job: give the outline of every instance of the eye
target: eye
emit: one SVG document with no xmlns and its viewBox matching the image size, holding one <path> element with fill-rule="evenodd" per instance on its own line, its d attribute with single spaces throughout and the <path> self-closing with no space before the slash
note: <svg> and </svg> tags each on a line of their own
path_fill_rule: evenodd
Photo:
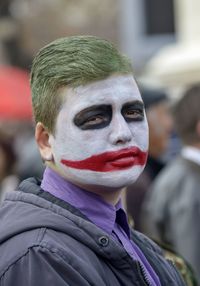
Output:
<svg viewBox="0 0 200 286">
<path fill-rule="evenodd" d="M 141 110 L 136 110 L 132 109 L 134 110 L 130 109 L 132 110 L 128 110 L 125 112 L 125 116 L 131 118 L 135 118 L 143 116 L 143 111 Z"/>
<path fill-rule="evenodd" d="M 104 117 L 106 116 L 100 115 L 96 115 L 94 116 L 90 116 L 92 117 L 87 118 L 83 124 L 84 125 L 90 127 L 88 126 L 92 126 L 100 124 L 107 122 L 107 118 Z"/>
<path fill-rule="evenodd" d="M 123 112 L 122 113 L 126 121 L 130 122 L 131 121 L 142 121 L 144 118 L 144 113 L 143 108 L 128 107 L 128 108 L 123 109 Z"/>
<path fill-rule="evenodd" d="M 144 119 L 144 106 L 143 102 L 139 101 L 132 101 L 134 102 L 130 102 L 124 105 L 121 112 L 124 118 L 127 122 L 138 121 L 143 121 Z"/>
</svg>

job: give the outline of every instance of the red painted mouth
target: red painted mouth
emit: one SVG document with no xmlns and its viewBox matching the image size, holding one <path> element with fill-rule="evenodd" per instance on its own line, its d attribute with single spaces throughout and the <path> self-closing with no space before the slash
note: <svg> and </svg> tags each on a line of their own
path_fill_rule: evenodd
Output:
<svg viewBox="0 0 200 286">
<path fill-rule="evenodd" d="M 109 152 L 101 153 L 103 154 L 94 155 L 90 157 L 80 161 L 74 161 L 62 159 L 61 163 L 69 167 L 77 169 L 81 169 L 94 171 L 99 172 L 107 172 L 120 170 L 129 168 L 135 166 L 141 165 L 142 166 L 146 163 L 147 157 L 147 152 L 142 152 L 139 148 L 135 147 L 131 147 L 131 148 L 122 149 L 118 151 Z"/>
</svg>

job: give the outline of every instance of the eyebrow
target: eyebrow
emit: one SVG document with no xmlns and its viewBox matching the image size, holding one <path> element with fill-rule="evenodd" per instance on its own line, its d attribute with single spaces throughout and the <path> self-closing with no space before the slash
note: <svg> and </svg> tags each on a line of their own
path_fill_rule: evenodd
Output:
<svg viewBox="0 0 200 286">
<path fill-rule="evenodd" d="M 100 105 L 93 105 L 82 110 L 75 115 L 78 116 L 82 116 L 82 115 L 91 111 L 96 111 L 103 110 L 107 109 L 110 105 L 109 104 L 107 105 L 104 104 Z"/>
<path fill-rule="evenodd" d="M 135 100 L 135 101 L 128 102 L 123 105 L 122 108 L 123 109 L 128 107 L 131 106 L 138 108 L 144 109 L 144 103 L 143 102 L 139 100 Z"/>
<path fill-rule="evenodd" d="M 79 114 L 81 115 L 83 113 L 95 110 L 103 109 L 108 108 L 106 107 L 110 105 L 108 104 L 109 105 L 103 104 L 99 105 L 93 105 L 82 110 L 76 115 L 80 115 Z"/>
</svg>

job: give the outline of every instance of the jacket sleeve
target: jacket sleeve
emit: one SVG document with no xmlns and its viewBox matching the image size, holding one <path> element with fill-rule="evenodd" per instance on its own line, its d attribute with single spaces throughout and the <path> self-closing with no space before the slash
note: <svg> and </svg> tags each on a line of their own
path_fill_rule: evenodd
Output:
<svg viewBox="0 0 200 286">
<path fill-rule="evenodd" d="M 171 214 L 170 227 L 173 241 L 175 249 L 189 262 L 195 271 L 199 281 L 200 281 L 200 267 L 199 269 L 200 261 L 200 246 L 199 248 L 200 234 L 199 222 L 200 212 L 200 204 L 199 199 L 195 198 L 191 191 L 191 194 L 188 193 L 188 196 L 182 196 L 182 200 L 179 204 L 174 202 L 170 207 L 170 216 Z M 191 195 L 194 198 L 190 198 Z"/>
<path fill-rule="evenodd" d="M 200 282 L 200 249 L 199 245 L 200 237 L 200 229 L 199 224 L 200 210 L 199 187 L 198 185 L 191 175 L 185 174 L 185 177 L 176 175 L 176 180 L 173 180 L 173 176 L 172 173 L 176 174 L 173 168 L 165 171 L 154 183 L 151 190 L 148 195 L 145 202 L 143 212 L 143 216 L 145 220 L 144 229 L 145 232 L 154 239 L 163 242 L 170 244 L 171 243 L 176 252 L 183 256 L 186 261 L 191 265 Z"/>
<path fill-rule="evenodd" d="M 11 264 L 0 278 L 0 286 L 36 286 L 52 285 L 61 286 L 75 286 L 79 285 L 86 286 L 90 285 L 78 271 L 62 258 L 58 253 L 41 246 L 34 246 L 28 250 L 25 254 L 12 264 Z"/>
</svg>

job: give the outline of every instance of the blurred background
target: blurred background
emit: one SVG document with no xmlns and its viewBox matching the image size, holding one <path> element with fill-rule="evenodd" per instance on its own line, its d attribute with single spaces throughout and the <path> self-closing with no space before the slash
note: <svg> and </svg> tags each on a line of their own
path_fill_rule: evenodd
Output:
<svg viewBox="0 0 200 286">
<path fill-rule="evenodd" d="M 106 38 L 112 41 L 125 53 L 132 59 L 133 64 L 136 76 L 143 82 L 149 84 L 168 88 L 176 95 L 182 91 L 183 85 L 190 84 L 199 79 L 199 57 L 200 27 L 198 14 L 200 9 L 200 4 L 198 0 L 170 0 L 166 1 L 152 0 L 102 0 L 100 4 L 98 0 L 46 0 L 42 1 L 36 0 L 1 0 L 0 7 L 0 64 L 7 64 L 12 65 L 29 70 L 34 54 L 43 46 L 56 38 L 68 35 L 81 34 L 91 34 Z"/>
</svg>

